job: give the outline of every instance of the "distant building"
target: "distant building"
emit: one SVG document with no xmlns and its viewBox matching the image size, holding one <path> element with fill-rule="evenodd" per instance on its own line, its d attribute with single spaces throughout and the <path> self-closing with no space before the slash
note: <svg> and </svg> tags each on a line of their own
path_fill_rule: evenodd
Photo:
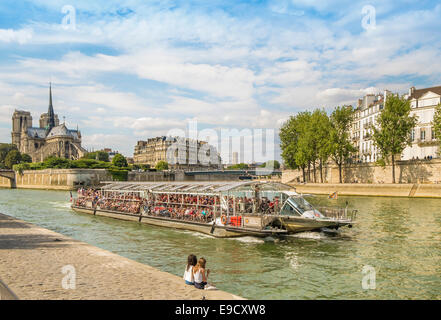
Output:
<svg viewBox="0 0 441 320">
<path fill-rule="evenodd" d="M 439 147 L 433 130 L 432 123 L 435 112 L 435 108 L 441 101 L 441 86 L 429 88 L 421 89 L 410 88 L 408 93 L 404 96 L 410 101 L 412 109 L 410 115 L 416 115 L 418 121 L 417 126 L 411 132 L 412 146 L 405 148 L 401 156 L 401 160 L 422 159 L 426 157 L 437 158 Z M 357 152 L 353 158 L 354 162 L 375 162 L 382 156 L 375 145 L 372 137 L 373 133 L 371 126 L 378 127 L 377 119 L 384 107 L 387 99 L 387 95 L 392 93 L 386 90 L 383 94 L 374 95 L 370 94 L 358 100 L 353 122 L 350 131 L 350 136 L 354 145 L 357 149 Z"/>
<path fill-rule="evenodd" d="M 239 164 L 239 156 L 238 152 L 233 152 L 232 157 L 232 164 L 234 165 Z"/>
<path fill-rule="evenodd" d="M 412 139 L 412 146 L 406 148 L 402 154 L 402 160 L 419 159 L 424 159 L 424 157 L 438 157 L 439 145 L 436 139 L 432 124 L 436 106 L 441 103 L 441 86 L 421 89 L 410 88 L 408 93 L 406 96 L 408 100 L 410 100 L 412 110 L 410 115 L 416 115 L 418 119 L 418 124 L 412 131 L 411 135 Z"/>
<path fill-rule="evenodd" d="M 134 155 L 133 159 L 135 164 L 146 164 L 154 168 L 159 161 L 164 161 L 168 162 L 171 169 L 186 169 L 209 168 L 219 168 L 221 164 L 221 159 L 216 149 L 204 141 L 199 141 L 186 138 L 161 136 L 161 137 L 152 138 L 145 141 L 139 141 L 135 147 Z"/>
<path fill-rule="evenodd" d="M 48 112 L 41 115 L 39 121 L 39 127 L 32 127 L 32 117 L 30 112 L 15 110 L 12 119 L 12 143 L 15 144 L 20 152 L 30 155 L 34 162 L 40 162 L 50 156 L 54 156 L 69 159 L 78 159 L 84 156 L 87 152 L 81 145 L 81 132 L 78 130 L 72 130 L 67 128 L 63 122 L 60 126 L 58 116 L 54 112 L 52 101 L 52 92 L 50 85 L 49 96 L 49 103 Z"/>
<path fill-rule="evenodd" d="M 356 162 L 373 162 L 377 161 L 380 155 L 375 145 L 372 137 L 373 131 L 370 127 L 371 125 L 375 127 L 377 126 L 377 119 L 381 111 L 384 107 L 385 97 L 388 93 L 388 90 L 383 94 L 369 94 L 358 100 L 357 106 L 355 110 L 353 123 L 352 123 L 350 131 L 350 136 L 355 147 L 356 147 L 357 151 L 353 159 Z"/>
</svg>

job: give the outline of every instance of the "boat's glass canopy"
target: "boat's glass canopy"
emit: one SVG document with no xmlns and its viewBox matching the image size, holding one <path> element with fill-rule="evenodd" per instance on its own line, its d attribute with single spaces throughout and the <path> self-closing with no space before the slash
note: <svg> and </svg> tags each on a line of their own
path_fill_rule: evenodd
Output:
<svg viewBox="0 0 441 320">
<path fill-rule="evenodd" d="M 244 193 L 259 191 L 287 191 L 293 188 L 289 186 L 278 182 L 249 181 L 225 182 L 221 181 L 217 182 L 211 182 L 106 182 L 102 188 L 103 191 L 132 192 L 139 192 L 168 193 L 206 194 L 224 194 L 240 192 L 241 193 L 246 192 Z"/>
</svg>

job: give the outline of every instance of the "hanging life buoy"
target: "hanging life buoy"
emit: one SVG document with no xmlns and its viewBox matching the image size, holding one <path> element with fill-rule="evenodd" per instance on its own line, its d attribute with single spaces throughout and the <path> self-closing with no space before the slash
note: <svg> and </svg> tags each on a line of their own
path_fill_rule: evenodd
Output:
<svg viewBox="0 0 441 320">
<path fill-rule="evenodd" d="M 224 225 L 226 225 L 227 219 L 228 218 L 224 215 L 222 215 L 221 218 L 221 223 Z"/>
</svg>

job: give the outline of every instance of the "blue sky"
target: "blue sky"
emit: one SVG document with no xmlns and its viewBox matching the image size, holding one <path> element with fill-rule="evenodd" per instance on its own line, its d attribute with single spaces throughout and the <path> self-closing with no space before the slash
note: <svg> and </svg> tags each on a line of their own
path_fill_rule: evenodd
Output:
<svg viewBox="0 0 441 320">
<path fill-rule="evenodd" d="M 71 127 L 79 126 L 83 136 L 83 145 L 88 148 L 112 147 L 130 157 L 137 140 L 166 134 L 173 130 L 186 130 L 189 120 L 197 120 L 199 129 L 252 129 L 267 128 L 277 130 L 286 118 L 299 111 L 322 107 L 330 111 L 336 105 L 352 104 L 366 93 L 381 92 L 386 89 L 404 94 L 412 85 L 418 88 L 441 85 L 441 5 L 436 1 L 313 1 L 309 0 L 199 1 L 143 1 L 139 0 L 119 1 L 19 1 L 1 0 L 0 5 L 0 142 L 10 142 L 11 118 L 14 109 L 31 110 L 36 127 L 40 114 L 47 111 L 49 81 L 53 82 L 55 112 Z M 365 5 L 375 9 L 375 29 L 370 19 L 368 29 L 362 26 Z M 70 4 L 75 11 L 75 23 L 62 23 L 67 14 L 61 9 Z"/>
</svg>

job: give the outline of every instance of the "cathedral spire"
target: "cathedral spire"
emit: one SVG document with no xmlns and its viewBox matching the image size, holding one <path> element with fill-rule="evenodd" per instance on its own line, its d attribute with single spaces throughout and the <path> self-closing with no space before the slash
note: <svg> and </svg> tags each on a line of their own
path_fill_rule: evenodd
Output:
<svg viewBox="0 0 441 320">
<path fill-rule="evenodd" d="M 55 116 L 52 102 L 52 98 L 51 83 L 50 84 L 49 100 L 48 117 L 48 128 L 49 130 L 55 127 Z"/>
</svg>

